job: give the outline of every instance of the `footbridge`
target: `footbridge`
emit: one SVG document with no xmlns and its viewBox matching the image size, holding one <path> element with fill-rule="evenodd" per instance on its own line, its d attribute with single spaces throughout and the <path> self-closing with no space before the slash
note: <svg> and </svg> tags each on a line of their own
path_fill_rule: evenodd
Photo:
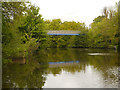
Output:
<svg viewBox="0 0 120 90">
<path fill-rule="evenodd" d="M 47 33 L 49 35 L 80 35 L 80 31 L 76 30 L 48 30 Z"/>
</svg>

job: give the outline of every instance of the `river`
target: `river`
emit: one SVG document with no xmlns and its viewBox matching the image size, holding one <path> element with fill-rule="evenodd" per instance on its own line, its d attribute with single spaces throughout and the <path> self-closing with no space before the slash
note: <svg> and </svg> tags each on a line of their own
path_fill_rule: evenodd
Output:
<svg viewBox="0 0 120 90">
<path fill-rule="evenodd" d="M 10 64 L 3 66 L 3 78 L 2 82 L 3 84 L 3 88 L 118 88 L 118 53 L 114 50 L 94 49 L 74 48 L 67 48 L 69 49 L 61 48 L 50 48 L 46 50 L 41 50 L 37 52 L 36 52 L 25 59 L 20 59 L 16 60 L 11 64 Z"/>
</svg>

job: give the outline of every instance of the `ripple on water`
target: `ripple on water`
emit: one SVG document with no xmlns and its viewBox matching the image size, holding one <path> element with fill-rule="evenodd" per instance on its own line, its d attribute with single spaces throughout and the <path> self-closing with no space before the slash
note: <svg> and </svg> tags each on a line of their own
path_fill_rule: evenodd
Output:
<svg viewBox="0 0 120 90">
<path fill-rule="evenodd" d="M 88 55 L 113 55 L 110 53 L 88 53 Z"/>
</svg>

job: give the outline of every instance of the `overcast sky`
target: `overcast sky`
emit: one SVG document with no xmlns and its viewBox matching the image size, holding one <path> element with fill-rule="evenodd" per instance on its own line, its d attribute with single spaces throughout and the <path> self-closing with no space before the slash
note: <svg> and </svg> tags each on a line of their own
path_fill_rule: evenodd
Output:
<svg viewBox="0 0 120 90">
<path fill-rule="evenodd" d="M 31 4 L 35 4 L 35 5 L 40 7 L 40 13 L 44 19 L 44 20 L 48 19 L 52 20 L 50 19 L 55 19 L 59 18 L 63 21 L 68 21 L 85 22 L 85 23 L 88 27 L 91 22 L 92 24 L 93 19 L 100 15 L 102 15 L 102 11 L 105 6 L 109 7 L 114 6 L 115 6 L 115 2 L 119 2 L 119 0 L 29 0 L 33 3 Z"/>
</svg>

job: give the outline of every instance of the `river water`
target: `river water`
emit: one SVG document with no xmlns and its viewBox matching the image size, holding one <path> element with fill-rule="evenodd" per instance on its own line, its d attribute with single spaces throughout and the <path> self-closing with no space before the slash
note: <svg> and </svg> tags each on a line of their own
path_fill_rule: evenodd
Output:
<svg viewBox="0 0 120 90">
<path fill-rule="evenodd" d="M 118 53 L 114 50 L 94 49 L 90 49 L 72 48 L 66 49 L 54 48 L 50 48 L 52 49 L 42 50 L 36 52 L 25 59 L 17 59 L 11 64 L 4 66 L 3 67 L 3 78 L 2 82 L 3 84 L 3 88 L 118 88 L 118 60 Z"/>
</svg>

